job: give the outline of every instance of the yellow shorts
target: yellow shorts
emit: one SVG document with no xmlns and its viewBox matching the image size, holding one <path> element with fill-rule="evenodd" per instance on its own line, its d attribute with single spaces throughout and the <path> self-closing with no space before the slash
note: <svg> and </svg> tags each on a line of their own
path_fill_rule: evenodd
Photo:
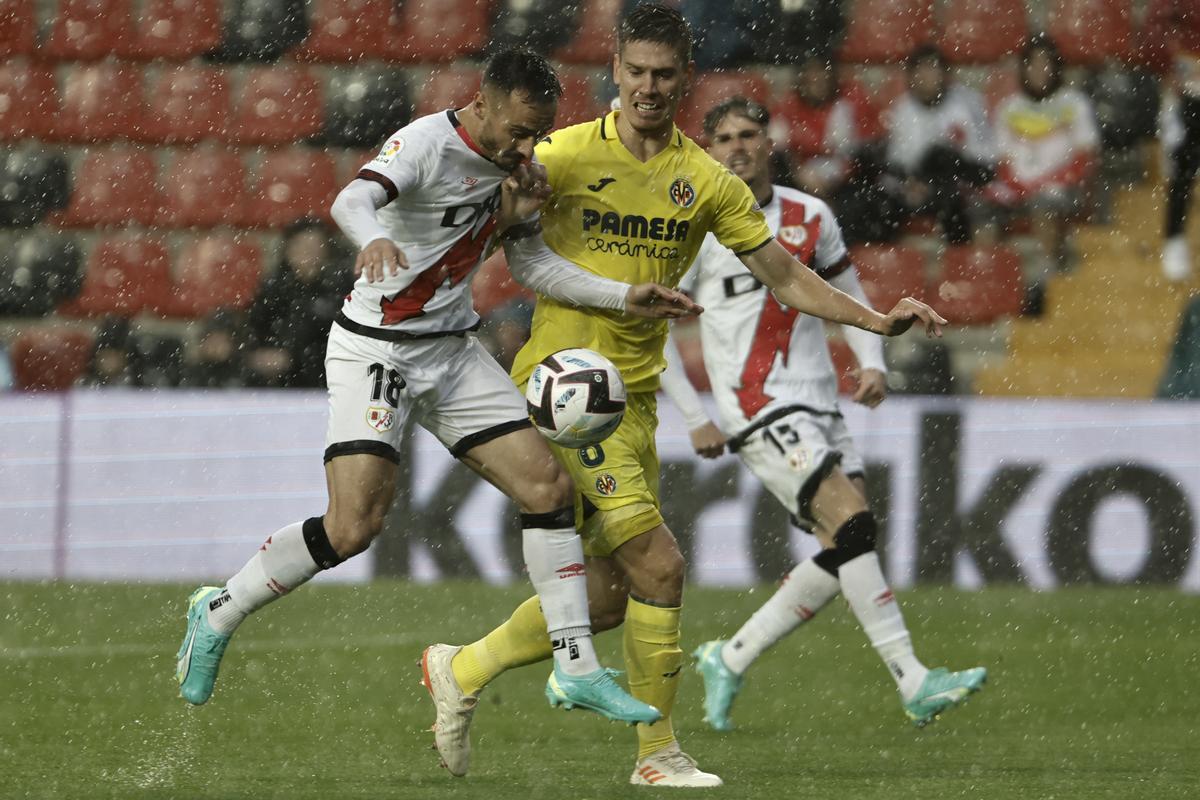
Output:
<svg viewBox="0 0 1200 800">
<path fill-rule="evenodd" d="M 659 463 L 655 443 L 655 434 L 657 426 L 656 395 L 652 392 L 630 394 L 622 422 L 614 433 L 601 444 L 577 450 L 562 448 L 551 443 L 551 448 L 575 482 L 577 518 L 583 518 L 580 530 L 586 554 L 590 556 L 608 556 L 622 544 L 662 524 L 659 496 Z"/>
</svg>

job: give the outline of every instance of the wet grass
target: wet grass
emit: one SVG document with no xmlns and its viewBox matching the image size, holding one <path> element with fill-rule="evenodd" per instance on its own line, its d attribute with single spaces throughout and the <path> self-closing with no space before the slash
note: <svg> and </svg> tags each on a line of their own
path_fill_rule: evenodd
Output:
<svg viewBox="0 0 1200 800">
<path fill-rule="evenodd" d="M 189 708 L 176 694 L 173 672 L 188 586 L 0 584 L 0 798 L 372 798 L 638 798 L 654 791 L 625 785 L 632 767 L 632 731 L 592 716 L 551 710 L 540 695 L 546 671 L 541 665 L 507 674 L 488 689 L 476 718 L 472 775 L 456 781 L 438 766 L 427 731 L 432 714 L 414 664 L 425 642 L 475 639 L 524 597 L 524 591 L 471 584 L 416 585 L 382 582 L 360 587 L 310 587 L 264 611 L 241 630 L 231 647 L 216 696 L 205 708 Z M 1083 589 L 1046 594 L 1000 588 L 978 593 L 924 588 L 900 594 L 919 652 L 929 664 L 988 665 L 992 678 L 984 693 L 921 732 L 905 721 L 888 677 L 840 601 L 757 663 L 737 708 L 738 732 L 716 735 L 701 723 L 699 680 L 687 671 L 675 724 L 686 750 L 727 781 L 721 790 L 667 792 L 671 797 L 780 798 L 1195 798 L 1200 778 L 1200 598 L 1150 589 Z M 690 589 L 685 610 L 684 649 L 733 630 L 765 597 L 765 593 Z M 619 634 L 599 638 L 607 663 L 619 665 Z"/>
</svg>

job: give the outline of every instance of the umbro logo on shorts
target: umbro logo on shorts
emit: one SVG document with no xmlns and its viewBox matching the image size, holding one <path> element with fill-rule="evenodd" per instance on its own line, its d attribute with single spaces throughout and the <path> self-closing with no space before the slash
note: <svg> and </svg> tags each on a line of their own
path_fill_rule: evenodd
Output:
<svg viewBox="0 0 1200 800">
<path fill-rule="evenodd" d="M 594 192 L 598 192 L 604 188 L 607 185 L 616 181 L 616 178 L 607 177 L 603 177 L 593 184 L 587 186 L 588 189 Z"/>
</svg>

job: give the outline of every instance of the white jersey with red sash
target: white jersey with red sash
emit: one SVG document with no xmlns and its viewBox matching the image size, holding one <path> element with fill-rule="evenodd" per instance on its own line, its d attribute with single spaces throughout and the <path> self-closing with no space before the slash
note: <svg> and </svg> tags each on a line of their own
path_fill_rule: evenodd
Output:
<svg viewBox="0 0 1200 800">
<path fill-rule="evenodd" d="M 757 418 L 785 407 L 801 405 L 817 411 L 837 411 L 837 381 L 827 346 L 823 321 L 780 304 L 733 253 L 709 236 L 681 285 L 706 309 L 700 319 L 703 354 L 718 409 L 721 429 L 731 436 L 747 427 Z M 802 262 L 827 279 L 852 268 L 837 220 L 826 202 L 794 189 L 774 186 L 772 197 L 762 210 L 778 241 Z"/>
</svg>

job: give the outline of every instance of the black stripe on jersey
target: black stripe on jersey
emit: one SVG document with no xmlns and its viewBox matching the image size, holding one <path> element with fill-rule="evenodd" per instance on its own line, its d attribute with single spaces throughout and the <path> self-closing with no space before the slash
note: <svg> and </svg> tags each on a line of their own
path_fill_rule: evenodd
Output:
<svg viewBox="0 0 1200 800">
<path fill-rule="evenodd" d="M 399 342 L 454 336 L 462 337 L 468 332 L 478 329 L 482 321 L 478 321 L 470 327 L 459 330 L 413 333 L 387 328 L 379 328 L 359 323 L 346 316 L 343 311 L 339 311 L 333 321 L 341 327 L 355 334 L 382 341 Z"/>
<path fill-rule="evenodd" d="M 600 138 L 607 141 L 606 124 L 607 115 L 600 117 Z"/>
<path fill-rule="evenodd" d="M 761 249 L 774 240 L 775 236 L 771 236 L 756 246 L 743 251 L 736 251 L 735 255 L 739 257 L 747 256 Z"/>
<path fill-rule="evenodd" d="M 384 175 L 369 169 L 364 168 L 360 170 L 356 177 L 358 179 L 372 181 L 382 186 L 385 190 L 387 197 L 389 203 L 398 198 L 398 191 L 391 179 Z"/>
<path fill-rule="evenodd" d="M 848 256 L 846 256 L 834 264 L 824 269 L 817 271 L 818 275 L 828 281 L 829 280 L 846 271 L 853 264 Z"/>
</svg>

